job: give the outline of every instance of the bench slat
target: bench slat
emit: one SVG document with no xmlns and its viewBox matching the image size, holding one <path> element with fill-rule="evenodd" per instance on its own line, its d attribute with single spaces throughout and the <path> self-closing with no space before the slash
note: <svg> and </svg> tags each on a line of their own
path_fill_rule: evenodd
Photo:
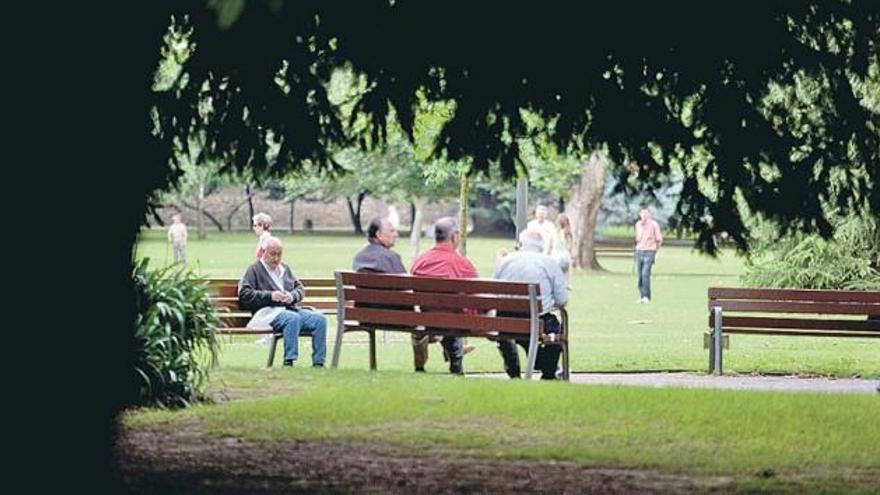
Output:
<svg viewBox="0 0 880 495">
<path fill-rule="evenodd" d="M 280 332 L 275 332 L 272 328 L 264 329 L 252 329 L 244 327 L 237 327 L 233 328 L 218 328 L 217 333 L 225 335 L 251 335 L 280 334 Z"/>
<path fill-rule="evenodd" d="M 361 308 L 346 309 L 346 320 L 356 320 L 360 326 L 376 325 L 380 326 L 384 324 L 409 327 L 413 328 L 420 326 L 442 329 L 465 330 L 473 334 L 479 334 L 491 332 L 498 332 L 528 334 L 530 330 L 528 318 L 494 317 L 435 312 L 429 312 L 421 313 L 383 309 Z"/>
<path fill-rule="evenodd" d="M 709 299 L 739 299 L 785 301 L 848 302 L 859 302 L 880 304 L 880 292 L 874 291 L 817 290 L 801 289 L 759 289 L 737 288 L 709 287 L 708 292 Z"/>
<path fill-rule="evenodd" d="M 728 327 L 749 328 L 817 330 L 841 330 L 857 332 L 880 332 L 880 320 L 848 320 L 781 318 L 734 316 L 723 316 L 722 321 L 725 332 Z M 709 328 L 714 325 L 714 318 L 710 313 L 708 324 Z"/>
<path fill-rule="evenodd" d="M 362 289 L 346 288 L 343 293 L 346 301 L 418 306 L 434 308 L 454 309 L 469 308 L 483 310 L 515 311 L 528 313 L 529 309 L 529 300 L 525 298 L 499 297 L 470 294 L 466 295 L 411 292 L 404 292 L 392 290 Z M 538 311 L 542 310 L 538 302 Z"/>
<path fill-rule="evenodd" d="M 450 293 L 484 293 L 528 296 L 528 284 L 482 279 L 449 279 L 422 277 L 412 277 L 407 275 L 373 274 L 346 272 L 340 272 L 344 285 L 366 288 L 410 290 L 425 292 Z M 539 294 L 540 289 L 536 286 Z"/>
<path fill-rule="evenodd" d="M 831 301 L 827 301 L 815 303 L 803 302 L 769 301 L 754 301 L 719 299 L 709 301 L 708 307 L 711 312 L 713 307 L 721 307 L 724 311 L 743 312 L 790 313 L 804 313 L 827 314 L 831 315 L 840 314 L 869 315 L 880 315 L 880 303 L 875 304 L 871 303 L 855 302 L 836 303 Z"/>
<path fill-rule="evenodd" d="M 723 333 L 730 334 L 749 334 L 772 335 L 810 336 L 823 337 L 848 337 L 871 338 L 880 338 L 880 332 L 837 331 L 807 330 L 794 330 L 772 329 L 750 328 L 725 328 Z"/>
<path fill-rule="evenodd" d="M 237 298 L 238 294 L 238 285 L 227 285 L 225 286 L 214 286 L 209 289 L 208 294 L 213 297 L 232 298 Z M 305 297 L 313 297 L 336 298 L 336 288 L 313 288 L 309 286 L 305 286 Z"/>
</svg>

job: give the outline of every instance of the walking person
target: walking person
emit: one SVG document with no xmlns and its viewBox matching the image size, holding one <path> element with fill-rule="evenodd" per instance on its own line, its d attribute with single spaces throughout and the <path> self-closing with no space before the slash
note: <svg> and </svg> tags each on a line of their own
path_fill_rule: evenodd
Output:
<svg viewBox="0 0 880 495">
<path fill-rule="evenodd" d="M 169 228 L 167 233 L 168 241 L 172 244 L 173 254 L 173 259 L 174 263 L 179 263 L 186 264 L 186 250 L 188 233 L 186 225 L 182 221 L 182 217 L 179 213 L 172 216 L 173 223 Z M 167 250 L 166 252 L 166 263 L 167 261 Z"/>
<path fill-rule="evenodd" d="M 650 281 L 652 267 L 655 261 L 657 252 L 662 245 L 663 239 L 661 231 L 657 222 L 651 218 L 651 213 L 648 205 L 642 203 L 639 214 L 640 218 L 635 225 L 635 241 L 636 273 L 638 280 L 638 286 L 640 294 L 640 303 L 645 304 L 650 302 L 652 295 Z"/>
<path fill-rule="evenodd" d="M 573 244 L 573 236 L 569 219 L 565 213 L 559 213 L 556 218 L 555 222 L 555 226 L 548 254 L 556 260 L 565 275 L 568 289 L 571 290 L 571 263 L 572 261 L 571 248 Z"/>
<path fill-rule="evenodd" d="M 263 211 L 253 216 L 252 221 L 252 227 L 258 238 L 258 241 L 255 254 L 256 259 L 260 260 L 265 252 L 265 248 L 264 244 L 267 239 L 272 236 L 270 231 L 272 223 L 272 217 Z"/>
</svg>

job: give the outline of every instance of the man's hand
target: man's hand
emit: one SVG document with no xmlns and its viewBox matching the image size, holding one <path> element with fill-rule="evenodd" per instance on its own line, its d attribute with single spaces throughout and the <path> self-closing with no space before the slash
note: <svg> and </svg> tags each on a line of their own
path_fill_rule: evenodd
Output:
<svg viewBox="0 0 880 495">
<path fill-rule="evenodd" d="M 289 303 L 292 302 L 293 298 L 291 294 L 287 292 L 283 291 L 279 291 L 275 290 L 277 291 L 272 291 L 271 296 L 272 301 L 277 302 Z"/>
</svg>

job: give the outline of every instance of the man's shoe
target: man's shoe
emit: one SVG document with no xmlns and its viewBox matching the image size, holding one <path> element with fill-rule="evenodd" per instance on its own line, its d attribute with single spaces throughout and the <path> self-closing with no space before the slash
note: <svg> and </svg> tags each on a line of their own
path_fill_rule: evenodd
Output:
<svg viewBox="0 0 880 495">
<path fill-rule="evenodd" d="M 646 304 L 650 302 L 649 298 L 645 297 L 642 297 L 639 302 L 642 304 Z"/>
<path fill-rule="evenodd" d="M 424 367 L 415 367 L 415 372 L 421 373 L 425 373 L 426 372 Z"/>
<path fill-rule="evenodd" d="M 314 368 L 324 368 L 324 363 L 315 363 L 311 366 Z"/>
<path fill-rule="evenodd" d="M 283 366 L 292 367 L 294 364 L 294 360 L 290 359 L 285 359 L 283 363 Z"/>
<path fill-rule="evenodd" d="M 475 346 L 473 345 L 464 345 L 462 349 L 462 355 L 465 355 L 475 350 Z"/>
</svg>

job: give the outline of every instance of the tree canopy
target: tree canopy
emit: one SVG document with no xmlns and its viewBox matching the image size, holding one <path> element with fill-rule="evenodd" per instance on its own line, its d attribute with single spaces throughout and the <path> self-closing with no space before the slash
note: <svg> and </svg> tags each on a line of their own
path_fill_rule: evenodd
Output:
<svg viewBox="0 0 880 495">
<path fill-rule="evenodd" d="M 684 225 L 700 232 L 700 248 L 713 252 L 715 233 L 726 232 L 744 248 L 748 241 L 743 209 L 769 217 L 785 228 L 832 230 L 825 213 L 830 204 L 843 209 L 868 206 L 880 212 L 880 116 L 864 90 L 880 77 L 875 71 L 880 43 L 880 3 L 869 1 L 760 2 L 744 6 L 736 4 L 614 2 L 609 4 L 449 2 L 386 0 L 350 2 L 302 1 L 297 2 L 221 0 L 180 7 L 173 19 L 184 30 L 192 29 L 193 50 L 186 61 L 178 90 L 155 94 L 163 140 L 187 134 L 198 116 L 198 102 L 209 97 L 214 109 L 208 128 L 211 152 L 226 155 L 234 166 L 272 172 L 295 168 L 306 159 L 330 168 L 337 166 L 328 150 L 356 142 L 366 148 L 384 144 L 390 112 L 411 137 L 420 90 L 431 100 L 455 100 L 455 113 L 441 132 L 435 153 L 456 160 L 470 156 L 473 171 L 485 171 L 495 162 L 508 177 L 517 173 L 520 141 L 545 131 L 562 150 L 585 150 L 606 145 L 615 163 L 631 163 L 614 171 L 625 186 L 635 174 L 641 187 L 650 188 L 677 167 L 685 173 L 678 211 Z M 350 119 L 364 119 L 355 135 L 328 98 L 327 83 L 334 68 L 349 65 L 367 82 Z M 813 81 L 813 121 L 798 119 L 797 101 L 779 104 L 767 99 L 773 87 L 794 88 L 806 79 Z M 265 159 L 269 132 L 281 145 L 277 161 Z M 541 116 L 547 129 L 529 129 L 522 110 Z"/>
</svg>

